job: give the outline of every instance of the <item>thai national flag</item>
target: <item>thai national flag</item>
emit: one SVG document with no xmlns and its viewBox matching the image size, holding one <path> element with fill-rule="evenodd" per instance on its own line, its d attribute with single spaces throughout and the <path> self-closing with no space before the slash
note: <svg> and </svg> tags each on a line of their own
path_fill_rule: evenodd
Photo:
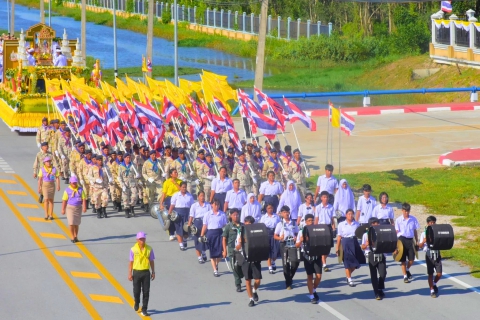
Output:
<svg viewBox="0 0 480 320">
<path fill-rule="evenodd" d="M 78 112 L 78 121 L 77 125 L 78 129 L 78 133 L 82 136 L 89 134 L 88 120 L 88 116 L 87 112 L 84 107 L 83 104 L 79 103 L 77 104 Z"/>
<path fill-rule="evenodd" d="M 149 103 L 148 99 L 147 99 L 145 104 L 142 103 L 133 99 L 132 100 L 135 106 L 136 113 L 140 121 L 144 124 L 150 122 L 158 128 L 164 127 L 163 126 L 163 122 L 160 117 L 160 116 L 155 108 Z"/>
<path fill-rule="evenodd" d="M 55 105 L 63 116 L 66 120 L 71 113 L 70 106 L 70 105 L 65 95 L 62 95 L 54 97 L 52 99 Z"/>
<path fill-rule="evenodd" d="M 288 113 L 289 119 L 292 124 L 297 121 L 299 120 L 304 124 L 312 131 L 316 131 L 316 123 L 302 111 L 294 104 L 292 102 L 285 98 L 283 98 L 284 100 L 285 105 L 285 109 Z"/>
<path fill-rule="evenodd" d="M 258 102 L 261 107 L 263 111 L 265 111 L 269 109 L 269 106 L 266 94 L 265 94 L 256 88 L 254 90 L 257 97 Z"/>
<path fill-rule="evenodd" d="M 341 130 L 350 136 L 355 126 L 355 119 L 351 116 L 350 116 L 345 112 L 342 109 L 341 114 Z"/>
<path fill-rule="evenodd" d="M 255 127 L 257 128 L 252 127 L 252 132 L 253 130 L 255 134 L 258 127 L 263 134 L 263 135 L 269 139 L 274 140 L 276 137 L 277 125 L 277 121 L 263 114 L 254 109 L 250 109 L 250 113 L 254 122 L 255 122 Z"/>
<path fill-rule="evenodd" d="M 147 68 L 148 72 L 152 72 L 153 67 L 152 62 L 150 58 L 147 58 Z"/>
<path fill-rule="evenodd" d="M 441 1 L 441 11 L 449 13 L 453 12 L 452 11 L 452 6 L 451 1 Z"/>
<path fill-rule="evenodd" d="M 109 104 L 107 111 L 105 114 L 106 121 L 107 125 L 107 132 L 109 136 L 109 139 L 113 147 L 114 146 L 115 146 L 118 141 L 119 141 L 116 135 L 116 131 L 119 130 L 119 119 L 117 114 L 113 107 Z"/>
<path fill-rule="evenodd" d="M 168 96 L 164 96 L 164 102 L 163 115 L 166 121 L 166 122 L 170 122 L 170 121 L 173 117 L 177 117 L 179 116 L 179 112 L 177 108 L 167 97 Z"/>
</svg>

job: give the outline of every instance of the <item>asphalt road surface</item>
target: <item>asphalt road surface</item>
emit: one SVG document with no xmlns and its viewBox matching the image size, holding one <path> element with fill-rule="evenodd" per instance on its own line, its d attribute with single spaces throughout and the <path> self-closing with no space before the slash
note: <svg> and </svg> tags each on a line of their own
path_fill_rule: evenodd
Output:
<svg viewBox="0 0 480 320">
<path fill-rule="evenodd" d="M 352 277 L 358 286 L 351 288 L 347 285 L 344 270 L 332 254 L 328 262 L 332 271 L 324 274 L 318 291 L 321 301 L 318 305 L 312 305 L 307 297 L 306 276 L 302 264 L 297 272 L 292 290 L 286 291 L 281 267 L 277 268 L 277 273 L 270 276 L 264 261 L 262 283 L 259 293 L 260 302 L 254 307 L 249 309 L 247 293 L 236 293 L 232 274 L 228 272 L 223 261 L 220 265 L 220 278 L 214 278 L 210 263 L 198 265 L 191 240 L 185 253 L 178 249 L 178 244 L 171 242 L 156 220 L 145 214 L 126 220 L 122 214 L 113 213 L 109 206 L 110 218 L 98 220 L 89 210 L 83 217 L 79 235 L 80 243 L 72 244 L 69 239 L 65 217 L 60 215 L 60 192 L 56 193 L 55 211 L 56 219 L 51 222 L 43 221 L 43 210 L 36 201 L 36 182 L 32 176 L 32 166 L 37 149 L 34 136 L 22 136 L 12 132 L 2 123 L 0 127 L 0 210 L 2 221 L 0 231 L 0 319 L 137 319 L 141 316 L 133 311 L 132 283 L 128 281 L 128 253 L 135 241 L 136 232 L 144 230 L 147 234 L 147 242 L 156 251 L 156 278 L 151 285 L 149 311 L 152 319 L 246 319 L 287 318 L 306 319 L 312 318 L 333 319 L 403 319 L 414 316 L 429 319 L 474 319 L 480 300 L 480 280 L 472 277 L 468 269 L 452 261 L 444 260 L 444 271 L 449 276 L 439 282 L 440 296 L 436 299 L 430 298 L 425 267 L 421 259 L 410 269 L 415 279 L 411 284 L 404 284 L 399 265 L 388 256 L 386 299 L 377 302 L 374 298 L 367 267 L 363 265 Z M 407 115 L 389 115 L 373 117 L 358 117 L 358 123 L 365 120 L 371 130 L 393 122 L 403 122 L 407 128 L 412 122 L 395 118 Z M 464 122 L 473 127 L 475 121 L 468 113 L 457 112 L 453 121 Z M 453 134 L 465 134 L 451 139 L 473 140 L 477 131 L 460 129 Z M 387 146 L 399 137 L 390 133 L 391 141 L 385 140 Z M 373 148 L 368 157 L 374 158 L 376 153 Z M 448 117 L 439 113 L 436 117 Z M 319 155 L 323 150 L 315 150 Z M 425 149 L 422 153 L 432 153 Z M 62 183 L 62 193 L 66 185 Z M 429 134 L 430 139 L 438 140 Z"/>
</svg>

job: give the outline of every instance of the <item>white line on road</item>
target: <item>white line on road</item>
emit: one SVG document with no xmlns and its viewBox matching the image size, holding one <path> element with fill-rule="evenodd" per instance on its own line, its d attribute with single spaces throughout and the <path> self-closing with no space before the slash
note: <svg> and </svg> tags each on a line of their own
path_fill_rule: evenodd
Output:
<svg viewBox="0 0 480 320">
<path fill-rule="evenodd" d="M 349 320 L 349 319 L 334 309 L 324 302 L 320 300 L 319 301 L 318 305 L 323 308 L 329 312 L 337 318 L 341 320 Z"/>
<path fill-rule="evenodd" d="M 425 155 L 421 155 L 403 156 L 404 157 L 398 156 L 392 157 L 374 158 L 357 159 L 353 160 L 342 160 L 342 162 L 357 162 L 370 161 L 381 160 L 396 159 L 409 158 L 426 157 L 435 156 L 439 156 L 442 154 L 423 154 Z"/>
<path fill-rule="evenodd" d="M 442 277 L 444 277 L 466 288 L 478 294 L 480 294 L 480 290 L 475 287 L 464 282 L 460 280 L 455 277 L 443 272 L 442 273 Z M 424 263 L 417 263 L 419 264 L 425 267 L 426 267 L 426 264 Z M 422 261 L 424 261 L 423 259 Z"/>
</svg>

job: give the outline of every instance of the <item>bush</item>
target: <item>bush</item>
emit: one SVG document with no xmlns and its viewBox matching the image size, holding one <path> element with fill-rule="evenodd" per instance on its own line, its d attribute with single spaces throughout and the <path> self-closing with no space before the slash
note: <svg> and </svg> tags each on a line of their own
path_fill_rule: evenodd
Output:
<svg viewBox="0 0 480 320">
<path fill-rule="evenodd" d="M 163 24 L 170 24 L 172 20 L 172 17 L 171 10 L 165 10 L 162 14 L 161 19 Z"/>
<path fill-rule="evenodd" d="M 134 10 L 134 0 L 126 0 L 126 4 L 125 11 L 129 13 L 132 13 Z"/>
</svg>

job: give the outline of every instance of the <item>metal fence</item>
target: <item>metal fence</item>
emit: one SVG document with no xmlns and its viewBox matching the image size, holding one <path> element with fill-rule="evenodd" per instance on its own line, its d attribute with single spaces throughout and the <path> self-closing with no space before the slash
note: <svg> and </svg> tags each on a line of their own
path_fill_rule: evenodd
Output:
<svg viewBox="0 0 480 320">
<path fill-rule="evenodd" d="M 250 14 L 242 12 L 227 10 L 229 11 L 208 8 L 201 14 L 196 7 L 190 7 L 183 5 L 178 5 L 178 21 L 193 24 L 198 24 L 221 29 L 230 30 L 253 34 L 259 34 L 260 15 Z M 320 35 L 331 35 L 332 31 L 332 23 L 324 24 L 320 21 L 315 22 L 298 20 L 293 20 L 289 17 L 283 18 L 279 16 L 275 18 L 269 15 L 267 22 L 267 34 L 271 37 L 275 37 L 281 39 L 296 40 L 302 37 L 308 38 Z M 156 1 L 154 5 L 154 15 L 160 19 L 165 12 L 170 12 L 170 16 L 174 19 L 174 7 L 173 3 L 163 2 Z M 148 0 L 134 0 L 132 14 L 145 15 L 148 11 Z M 87 0 L 87 5 L 99 7 L 107 9 L 113 9 L 114 0 Z M 115 0 L 117 11 L 127 11 L 127 0 Z M 73 3 L 79 3 L 80 0 L 66 1 Z"/>
</svg>

